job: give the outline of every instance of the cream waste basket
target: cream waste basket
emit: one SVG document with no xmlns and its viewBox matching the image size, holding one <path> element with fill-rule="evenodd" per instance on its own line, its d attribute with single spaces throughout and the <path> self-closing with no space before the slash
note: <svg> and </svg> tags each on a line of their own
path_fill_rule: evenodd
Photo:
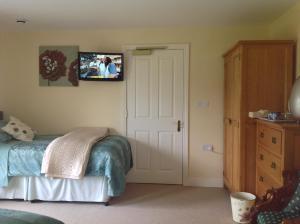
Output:
<svg viewBox="0 0 300 224">
<path fill-rule="evenodd" d="M 244 192 L 235 192 L 230 195 L 231 199 L 232 212 L 233 220 L 238 223 L 250 223 L 249 216 L 251 209 L 255 204 L 256 196 L 250 193 Z"/>
</svg>

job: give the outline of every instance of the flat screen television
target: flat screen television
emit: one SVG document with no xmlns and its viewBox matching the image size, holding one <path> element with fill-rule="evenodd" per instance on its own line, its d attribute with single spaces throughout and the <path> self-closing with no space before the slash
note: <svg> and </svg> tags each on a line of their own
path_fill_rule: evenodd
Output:
<svg viewBox="0 0 300 224">
<path fill-rule="evenodd" d="M 123 81 L 123 72 L 124 58 L 122 53 L 110 53 L 88 52 L 79 52 L 78 58 L 79 62 L 79 80 L 94 81 Z"/>
</svg>

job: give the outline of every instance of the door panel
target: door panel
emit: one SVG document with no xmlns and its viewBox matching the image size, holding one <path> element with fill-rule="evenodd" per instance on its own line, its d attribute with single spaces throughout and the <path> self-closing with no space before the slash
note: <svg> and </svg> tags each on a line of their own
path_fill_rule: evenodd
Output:
<svg viewBox="0 0 300 224">
<path fill-rule="evenodd" d="M 224 74 L 224 118 L 231 118 L 232 116 L 232 111 L 231 113 L 232 107 L 231 108 L 232 101 L 231 97 L 232 81 L 232 67 L 231 58 L 227 58 L 225 59 Z"/>
<path fill-rule="evenodd" d="M 150 169 L 151 165 L 150 164 L 150 158 L 151 148 L 149 147 L 150 143 L 150 136 L 148 131 L 136 131 L 135 134 L 136 146 L 135 144 L 136 150 L 135 157 L 136 165 L 137 169 L 145 170 Z"/>
<path fill-rule="evenodd" d="M 242 190 L 242 182 L 241 178 L 242 178 L 241 172 L 243 172 L 241 170 L 243 166 L 241 163 L 242 159 L 241 158 L 240 139 L 240 129 L 238 123 L 233 123 L 232 126 L 232 165 L 233 169 L 232 176 L 233 174 L 232 183 L 232 187 L 233 191 L 238 191 Z"/>
<path fill-rule="evenodd" d="M 174 62 L 173 58 L 167 57 L 160 57 L 159 64 L 159 117 L 162 118 L 173 118 L 174 116 L 174 73 L 173 68 L 174 70 Z"/>
<path fill-rule="evenodd" d="M 224 84 L 225 82 L 224 91 L 224 117 L 236 120 L 240 120 L 241 98 L 241 65 L 240 52 L 238 51 L 232 55 L 225 59 L 225 68 L 224 66 L 225 71 Z"/>
<path fill-rule="evenodd" d="M 238 52 L 232 56 L 232 65 L 233 67 L 232 72 L 232 76 L 230 89 L 231 95 L 231 107 L 232 109 L 231 118 L 238 121 L 240 120 L 241 99 L 241 68 L 240 53 Z"/>
<path fill-rule="evenodd" d="M 140 75 L 136 76 L 135 89 L 135 101 L 136 99 L 135 106 L 135 116 L 138 118 L 149 118 L 150 116 L 150 73 L 149 75 L 151 62 L 149 59 L 137 59 L 136 68 L 136 72 Z"/>
<path fill-rule="evenodd" d="M 127 126 L 127 133 L 132 146 L 134 161 L 134 166 L 127 179 L 132 182 L 145 183 L 182 184 L 182 142 L 183 138 L 182 131 L 177 132 L 177 120 L 183 121 L 184 96 L 183 87 L 183 50 L 154 50 L 152 55 L 142 56 L 129 56 L 129 62 L 127 88 L 127 107 L 128 111 Z"/>
<path fill-rule="evenodd" d="M 225 183 L 226 183 L 231 186 L 226 186 L 230 188 L 231 188 L 233 171 L 232 168 L 233 151 L 232 150 L 232 137 L 233 133 L 232 131 L 232 127 L 228 120 L 229 119 L 225 120 L 224 129 L 224 175 Z"/>
<path fill-rule="evenodd" d="M 168 171 L 172 170 L 173 164 L 173 159 L 170 159 L 170 157 L 174 157 L 173 152 L 175 151 L 174 146 L 174 136 L 172 132 L 168 132 L 162 131 L 164 132 L 159 132 L 158 144 L 158 148 L 159 154 L 161 157 L 160 159 L 159 170 L 164 170 Z"/>
</svg>

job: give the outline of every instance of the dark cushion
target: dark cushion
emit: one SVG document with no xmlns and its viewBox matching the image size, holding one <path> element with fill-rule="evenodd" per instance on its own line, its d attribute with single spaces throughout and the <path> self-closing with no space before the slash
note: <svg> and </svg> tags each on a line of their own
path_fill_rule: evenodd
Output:
<svg viewBox="0 0 300 224">
<path fill-rule="evenodd" d="M 19 211 L 14 210 L 0 209 L 0 224 L 62 224 L 64 223 L 60 221 L 46 216 L 36 214 L 27 212 Z"/>
<path fill-rule="evenodd" d="M 0 121 L 0 143 L 3 142 L 7 142 L 13 139 L 13 137 L 7 133 L 2 130 L 1 128 L 5 126 L 6 124 L 7 123 L 1 120 Z"/>
<path fill-rule="evenodd" d="M 263 212 L 259 213 L 259 214 L 257 218 L 257 223 L 260 224 L 281 224 L 281 222 L 285 219 L 289 219 L 296 218 L 300 216 L 300 213 L 285 212 L 281 211 L 282 212 Z"/>
<path fill-rule="evenodd" d="M 285 207 L 283 211 L 287 212 L 298 213 L 300 212 L 300 181 L 298 181 L 298 185 L 296 190 L 292 198 L 288 204 L 286 208 Z M 300 174 L 299 172 L 298 175 Z"/>
</svg>

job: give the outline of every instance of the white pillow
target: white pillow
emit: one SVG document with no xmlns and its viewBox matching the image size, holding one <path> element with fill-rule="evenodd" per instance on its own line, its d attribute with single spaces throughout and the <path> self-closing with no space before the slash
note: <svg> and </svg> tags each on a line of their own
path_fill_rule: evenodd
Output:
<svg viewBox="0 0 300 224">
<path fill-rule="evenodd" d="M 34 133 L 32 129 L 27 125 L 23 123 L 19 120 L 16 118 L 12 116 L 10 116 L 10 120 L 7 125 L 2 128 L 2 130 L 11 135 L 16 139 L 23 141 L 32 141 L 34 137 Z"/>
</svg>

